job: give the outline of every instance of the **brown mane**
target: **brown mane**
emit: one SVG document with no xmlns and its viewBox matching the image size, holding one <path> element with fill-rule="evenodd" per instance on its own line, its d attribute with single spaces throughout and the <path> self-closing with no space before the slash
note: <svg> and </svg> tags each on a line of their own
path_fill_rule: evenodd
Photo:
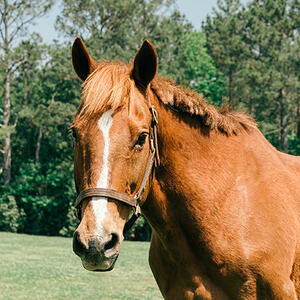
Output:
<svg viewBox="0 0 300 300">
<path fill-rule="evenodd" d="M 225 107 L 219 109 L 213 105 L 207 103 L 202 95 L 195 92 L 188 88 L 178 86 L 173 82 L 167 79 L 156 77 L 151 84 L 151 88 L 163 103 L 172 107 L 180 112 L 187 113 L 193 116 L 199 116 L 202 123 L 211 129 L 216 129 L 223 133 L 230 135 L 235 134 L 241 129 L 246 129 L 257 126 L 255 121 L 248 115 L 239 111 L 231 111 Z"/>
<path fill-rule="evenodd" d="M 224 108 L 218 109 L 214 106 L 209 104 L 204 100 L 203 96 L 187 88 L 175 85 L 173 81 L 156 76 L 151 83 L 151 89 L 160 101 L 178 111 L 178 112 L 187 113 L 193 116 L 198 116 L 203 125 L 229 135 L 235 134 L 241 129 L 247 129 L 252 127 L 256 127 L 256 123 L 250 116 L 238 111 L 230 111 Z M 77 118 L 83 120 L 108 109 L 116 109 L 126 103 L 134 89 L 134 82 L 131 78 L 132 65 L 126 65 L 120 62 L 100 62 L 96 70 L 87 78 L 83 85 L 83 96 Z"/>
</svg>

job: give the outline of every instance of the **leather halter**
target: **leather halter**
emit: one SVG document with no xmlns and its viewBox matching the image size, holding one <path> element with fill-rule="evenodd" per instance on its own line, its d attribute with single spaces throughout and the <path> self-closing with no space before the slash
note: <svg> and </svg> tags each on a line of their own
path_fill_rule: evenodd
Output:
<svg viewBox="0 0 300 300">
<path fill-rule="evenodd" d="M 153 106 L 150 106 L 149 109 L 152 115 L 152 119 L 151 124 L 149 130 L 149 135 L 150 151 L 146 166 L 145 172 L 139 189 L 136 194 L 132 197 L 127 194 L 112 189 L 100 188 L 89 188 L 84 190 L 77 196 L 75 205 L 76 211 L 76 216 L 80 221 L 81 217 L 81 209 L 82 203 L 85 199 L 90 198 L 94 200 L 104 200 L 107 198 L 121 202 L 132 207 L 134 211 L 134 213 L 130 219 L 126 223 L 124 228 L 123 233 L 125 233 L 130 229 L 141 213 L 140 204 L 142 198 L 149 178 L 153 170 L 153 164 L 156 168 L 160 164 L 159 151 L 158 153 L 157 130 L 157 123 L 158 125 L 157 113 Z"/>
</svg>

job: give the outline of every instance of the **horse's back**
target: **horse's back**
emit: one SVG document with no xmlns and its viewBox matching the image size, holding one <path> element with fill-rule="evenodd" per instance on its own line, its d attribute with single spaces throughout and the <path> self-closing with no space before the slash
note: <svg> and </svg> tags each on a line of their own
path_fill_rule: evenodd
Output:
<svg viewBox="0 0 300 300">
<path fill-rule="evenodd" d="M 292 197 L 295 202 L 296 207 L 296 211 L 298 214 L 298 221 L 300 218 L 300 158 L 299 156 L 295 156 L 280 152 L 278 152 L 278 155 L 283 164 L 288 178 L 290 191 L 292 195 Z"/>
<path fill-rule="evenodd" d="M 297 247 L 295 252 L 295 256 L 293 268 L 291 276 L 291 280 L 293 281 L 297 294 L 297 295 L 300 300 L 300 156 L 294 156 L 283 153 L 278 154 L 289 171 L 291 175 L 293 181 L 295 181 L 295 192 L 294 197 L 296 204 L 296 208 L 295 213 L 297 214 L 298 222 L 298 236 Z"/>
<path fill-rule="evenodd" d="M 299 214 L 300 206 L 300 156 L 296 156 L 287 154 L 276 150 L 265 138 L 260 132 L 259 134 L 258 143 L 260 150 L 257 150 L 258 155 L 260 162 L 257 163 L 261 165 L 264 175 L 269 177 L 270 181 L 274 181 L 274 184 L 279 186 L 272 186 L 272 188 L 275 192 L 280 191 L 282 195 L 282 198 L 285 198 L 284 193 L 287 193 L 290 198 L 298 205 L 298 210 Z"/>
<path fill-rule="evenodd" d="M 300 190 L 300 156 L 295 156 L 280 152 L 278 152 L 278 154 L 281 160 L 287 169 L 298 184 L 297 185 Z"/>
<path fill-rule="evenodd" d="M 285 198 L 286 199 L 285 204 L 289 205 L 292 212 L 289 220 L 286 220 L 286 225 L 293 224 L 296 226 L 295 230 L 297 238 L 296 245 L 294 250 L 294 254 L 292 272 L 290 277 L 294 284 L 298 298 L 300 299 L 300 157 L 291 155 L 278 151 L 274 149 L 268 149 L 267 151 L 273 152 L 278 159 L 274 159 L 274 167 L 277 172 L 281 172 L 281 176 L 282 182 L 278 182 L 279 186 L 278 191 L 281 191 L 281 200 Z M 291 222 L 291 218 L 295 220 L 295 222 Z"/>
<path fill-rule="evenodd" d="M 297 231 L 300 239 L 300 172 L 300 156 L 294 156 L 278 151 L 260 134 L 260 137 L 258 143 L 260 150 L 257 150 L 257 162 L 261 169 L 260 173 L 257 177 L 258 180 L 263 178 L 259 192 L 274 205 L 273 211 L 276 215 L 276 209 L 278 209 L 277 213 L 282 212 L 288 213 L 281 216 L 290 219 L 284 223 L 287 225 L 290 224 L 297 226 L 296 230 Z M 279 209 L 283 207 L 283 211 Z M 299 238 L 297 243 L 300 243 Z M 295 220 L 293 223 L 291 219 Z"/>
<path fill-rule="evenodd" d="M 277 151 L 277 153 L 283 164 L 293 173 L 298 177 L 298 181 L 300 178 L 300 156 L 296 156 L 281 152 Z"/>
</svg>

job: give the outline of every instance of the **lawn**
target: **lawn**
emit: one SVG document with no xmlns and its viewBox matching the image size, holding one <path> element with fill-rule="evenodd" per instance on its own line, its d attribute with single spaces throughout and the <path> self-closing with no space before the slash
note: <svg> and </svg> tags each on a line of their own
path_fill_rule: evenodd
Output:
<svg viewBox="0 0 300 300">
<path fill-rule="evenodd" d="M 95 273 L 87 271 L 81 266 L 80 259 L 75 256 L 72 251 L 72 242 L 71 238 L 35 236 L 0 232 L 0 299 L 96 299 L 162 299 L 148 264 L 148 255 L 149 243 L 145 242 L 124 242 L 122 246 L 121 253 L 113 271 L 105 273 Z"/>
</svg>

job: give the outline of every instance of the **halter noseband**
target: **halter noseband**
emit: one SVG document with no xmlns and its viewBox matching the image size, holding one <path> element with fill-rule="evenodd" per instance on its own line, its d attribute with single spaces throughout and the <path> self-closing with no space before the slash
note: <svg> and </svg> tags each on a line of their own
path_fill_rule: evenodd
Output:
<svg viewBox="0 0 300 300">
<path fill-rule="evenodd" d="M 157 135 L 157 123 L 158 125 L 157 113 L 153 106 L 150 106 L 149 109 L 152 115 L 152 119 L 149 131 L 150 153 L 147 161 L 146 168 L 140 187 L 136 194 L 132 197 L 127 194 L 112 189 L 100 188 L 89 188 L 84 190 L 77 196 L 75 205 L 76 211 L 76 216 L 80 221 L 81 217 L 81 209 L 82 203 L 85 199 L 90 198 L 94 200 L 104 200 L 105 198 L 109 198 L 126 204 L 130 206 L 134 209 L 134 213 L 130 219 L 126 223 L 124 228 L 123 233 L 125 233 L 129 230 L 140 215 L 141 211 L 140 207 L 140 203 L 143 195 L 150 175 L 153 169 L 153 164 L 156 168 L 160 163 L 158 148 Z"/>
</svg>

